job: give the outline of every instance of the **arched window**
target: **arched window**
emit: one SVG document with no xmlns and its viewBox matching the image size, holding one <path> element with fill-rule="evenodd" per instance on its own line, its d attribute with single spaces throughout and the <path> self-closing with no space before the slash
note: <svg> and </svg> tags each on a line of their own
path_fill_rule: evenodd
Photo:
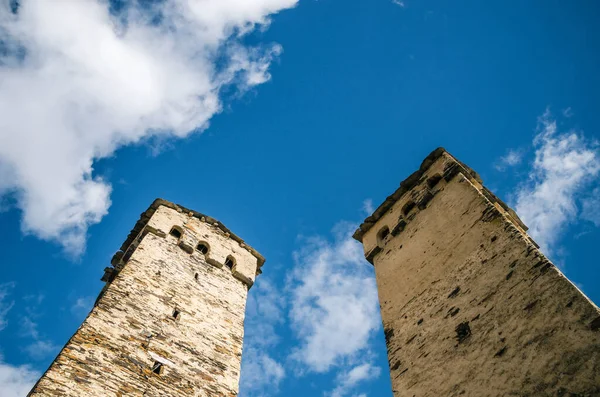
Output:
<svg viewBox="0 0 600 397">
<path fill-rule="evenodd" d="M 406 215 L 416 206 L 415 202 L 411 200 L 403 206 L 402 211 L 403 214 Z"/>
<path fill-rule="evenodd" d="M 377 243 L 379 247 L 383 247 L 383 246 L 385 242 L 385 238 L 389 235 L 390 231 L 388 227 L 386 226 L 384 226 L 377 234 Z"/>
<path fill-rule="evenodd" d="M 229 268 L 229 269 L 233 269 L 236 263 L 235 258 L 234 259 L 231 255 L 227 257 L 225 262 L 225 266 Z"/>
<path fill-rule="evenodd" d="M 183 230 L 179 227 L 177 226 L 173 226 L 169 234 L 177 239 L 181 238 L 183 234 Z"/>
<path fill-rule="evenodd" d="M 201 242 L 196 246 L 196 250 L 205 255 L 209 252 L 209 245 L 205 242 Z"/>
</svg>

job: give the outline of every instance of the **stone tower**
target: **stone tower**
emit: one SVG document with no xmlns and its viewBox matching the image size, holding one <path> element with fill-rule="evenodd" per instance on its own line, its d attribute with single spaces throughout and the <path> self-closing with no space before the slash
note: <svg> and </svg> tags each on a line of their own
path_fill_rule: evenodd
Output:
<svg viewBox="0 0 600 397">
<path fill-rule="evenodd" d="M 29 396 L 197 396 L 237 396 L 242 350 L 244 314 L 247 294 L 264 261 L 263 257 L 216 220 L 158 198 L 141 217 L 123 245 L 113 258 L 102 279 L 106 283 L 89 315 L 30 393 Z"/>
<path fill-rule="evenodd" d="M 515 213 L 483 186 L 477 174 L 441 148 L 431 153 L 414 173 L 366 219 L 353 236 L 363 244 L 366 258 L 374 265 L 388 354 L 394 396 L 438 397 L 445 396 L 600 396 L 600 314 L 598 308 L 585 296 L 538 250 L 538 246 L 526 233 L 527 229 Z"/>
</svg>

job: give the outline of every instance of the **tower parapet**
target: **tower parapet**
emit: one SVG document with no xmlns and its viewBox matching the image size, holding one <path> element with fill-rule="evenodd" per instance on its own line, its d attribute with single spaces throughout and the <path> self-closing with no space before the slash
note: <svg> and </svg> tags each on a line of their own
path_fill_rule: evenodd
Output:
<svg viewBox="0 0 600 397">
<path fill-rule="evenodd" d="M 265 261 L 264 257 L 216 219 L 162 199 L 156 199 L 142 215 L 119 250 L 115 254 L 111 260 L 112 268 L 106 268 L 102 281 L 110 281 L 119 270 L 123 268 L 145 235 L 151 233 L 161 238 L 166 238 L 173 241 L 193 258 L 206 260 L 210 264 L 219 268 L 223 267 L 229 258 L 233 260 L 232 274 L 250 288 L 253 284 L 256 276 L 261 273 L 261 268 Z"/>
</svg>

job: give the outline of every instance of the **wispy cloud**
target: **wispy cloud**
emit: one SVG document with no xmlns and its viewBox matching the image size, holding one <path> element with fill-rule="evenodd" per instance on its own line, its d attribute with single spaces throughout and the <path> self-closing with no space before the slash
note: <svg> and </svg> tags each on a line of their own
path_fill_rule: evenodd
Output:
<svg viewBox="0 0 600 397">
<path fill-rule="evenodd" d="M 268 69 L 272 59 L 281 53 L 281 47 L 273 44 L 256 47 L 243 46 L 241 38 L 257 26 L 268 26 L 270 15 L 296 5 L 297 0 L 232 0 L 191 2 L 186 0 L 171 0 L 152 3 L 132 1 L 120 10 L 111 12 L 109 2 L 101 0 L 84 1 L 5 1 L 0 4 L 0 82 L 0 196 L 12 195 L 22 212 L 22 229 L 41 238 L 59 242 L 70 255 L 78 255 L 84 250 L 86 233 L 89 226 L 100 221 L 110 206 L 111 184 L 94 172 L 94 161 L 110 156 L 121 146 L 156 138 L 173 137 L 183 138 L 192 133 L 206 129 L 212 116 L 222 110 L 222 88 L 231 86 L 238 94 L 270 79 Z"/>
<path fill-rule="evenodd" d="M 21 366 L 14 366 L 4 363 L 0 356 L 0 395 L 3 397 L 23 397 L 27 394 L 41 375 L 40 373 L 34 370 L 29 366 L 25 365 Z"/>
<path fill-rule="evenodd" d="M 37 340 L 32 343 L 28 345 L 24 348 L 25 352 L 34 360 L 41 360 L 54 355 L 58 353 L 60 346 L 57 345 L 48 340 Z"/>
<path fill-rule="evenodd" d="M 569 118 L 573 116 L 574 115 L 573 111 L 571 107 L 566 107 L 568 108 L 563 109 L 562 113 L 564 117 Z"/>
<path fill-rule="evenodd" d="M 31 338 L 35 339 L 39 338 L 38 324 L 28 316 L 25 316 L 20 318 L 20 331 L 19 335 L 22 337 Z"/>
<path fill-rule="evenodd" d="M 325 393 L 325 396 L 330 397 L 343 397 L 349 394 L 358 384 L 367 380 L 372 380 L 378 378 L 381 372 L 380 368 L 369 363 L 365 363 L 360 365 L 356 366 L 349 370 L 343 372 L 338 375 L 336 380 L 338 384 L 334 390 L 329 393 Z"/>
<path fill-rule="evenodd" d="M 41 374 L 33 369 L 28 365 L 15 366 L 4 362 L 4 357 L 0 354 L 0 396 L 5 397 L 20 397 L 24 396 L 29 392 Z M 0 331 L 6 327 L 8 322 L 6 316 L 9 310 L 13 307 L 15 302 L 12 300 L 8 302 L 8 299 L 16 283 L 11 282 L 9 283 L 0 284 Z M 33 334 L 37 336 L 37 326 L 32 326 L 27 328 L 28 335 Z"/>
<path fill-rule="evenodd" d="M 49 340 L 39 330 L 39 326 L 37 319 L 42 316 L 39 310 L 39 306 L 44 299 L 44 294 L 34 294 L 23 297 L 23 301 L 25 302 L 24 313 L 20 318 L 19 325 L 19 336 L 25 339 L 30 339 L 31 341 L 21 349 L 25 352 L 34 360 L 41 360 L 58 352 L 60 347 Z"/>
<path fill-rule="evenodd" d="M 9 301 L 8 298 L 11 293 L 14 286 L 14 282 L 10 282 L 8 283 L 0 284 L 0 331 L 7 327 L 8 321 L 6 317 L 8 313 L 14 305 L 14 301 Z"/>
<path fill-rule="evenodd" d="M 495 166 L 496 170 L 503 171 L 508 168 L 513 167 L 518 165 L 522 162 L 524 153 L 522 150 L 516 149 L 509 149 L 506 154 L 499 159 Z"/>
<path fill-rule="evenodd" d="M 334 230 L 334 242 L 318 237 L 300 239 L 304 247 L 295 253 L 296 266 L 289 280 L 291 291 L 291 308 L 289 313 L 292 329 L 300 341 L 299 347 L 293 352 L 292 358 L 306 366 L 309 371 L 324 372 L 349 362 L 359 354 L 368 350 L 370 337 L 380 326 L 380 318 L 375 281 L 373 270 L 364 259 L 361 245 L 351 238 L 351 232 L 355 229 L 355 225 L 340 222 Z"/>
<path fill-rule="evenodd" d="M 363 214 L 364 212 L 365 216 L 369 216 L 372 215 L 375 209 L 373 205 L 373 203 L 372 199 L 368 198 L 363 201 Z"/>
<path fill-rule="evenodd" d="M 519 188 L 516 195 L 515 209 L 529 227 L 529 232 L 546 254 L 551 255 L 557 249 L 556 244 L 567 226 L 579 219 L 581 212 L 577 205 L 577 200 L 583 198 L 597 180 L 600 172 L 600 158 L 597 142 L 587 139 L 582 133 L 570 130 L 563 132 L 558 130 L 557 123 L 548 109 L 539 119 L 537 133 L 534 139 L 535 156 L 528 181 Z M 584 214 L 593 218 L 593 211 L 584 204 Z"/>
<path fill-rule="evenodd" d="M 84 316 L 88 314 L 92 308 L 95 300 L 92 296 L 81 297 L 77 298 L 71 307 L 71 313 L 77 316 Z"/>
<path fill-rule="evenodd" d="M 280 383 L 285 377 L 285 370 L 282 364 L 276 360 L 266 351 L 251 347 L 245 349 L 242 367 L 241 388 L 240 396 L 264 396 L 275 395 Z"/>
<path fill-rule="evenodd" d="M 333 230 L 333 242 L 324 237 L 300 237 L 298 242 L 302 247 L 294 252 L 294 262 L 284 287 L 280 288 L 268 275 L 259 278 L 248 299 L 240 395 L 263 396 L 274 395 L 291 367 L 294 376 L 300 377 L 309 372 L 320 372 L 337 371 L 336 386 L 328 395 L 339 397 L 351 392 L 354 386 L 368 376 L 377 376 L 379 369 L 370 365 L 362 366 L 356 363 L 370 363 L 374 356 L 370 348 L 371 338 L 381 325 L 373 269 L 364 259 L 361 245 L 351 238 L 355 225 L 341 221 Z M 280 335 L 291 331 L 296 337 L 296 343 L 291 346 L 283 341 Z"/>
<path fill-rule="evenodd" d="M 273 395 L 286 375 L 283 364 L 275 357 L 276 351 L 281 339 L 276 329 L 283 324 L 285 317 L 286 300 L 284 295 L 267 276 L 261 276 L 250 292 L 247 303 L 245 326 L 244 349 L 240 385 L 240 396 L 252 396 Z"/>
</svg>

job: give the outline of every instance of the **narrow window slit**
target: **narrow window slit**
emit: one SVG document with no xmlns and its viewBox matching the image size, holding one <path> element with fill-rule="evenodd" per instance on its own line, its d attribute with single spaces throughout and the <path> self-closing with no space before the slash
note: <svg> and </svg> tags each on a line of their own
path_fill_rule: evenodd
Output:
<svg viewBox="0 0 600 397">
<path fill-rule="evenodd" d="M 176 309 L 175 308 L 172 314 L 172 317 L 175 319 L 179 319 L 180 315 L 180 311 Z"/>
<path fill-rule="evenodd" d="M 152 367 L 152 372 L 159 375 L 162 373 L 163 365 L 163 364 L 158 361 L 155 361 Z"/>
<path fill-rule="evenodd" d="M 197 282 L 199 275 L 198 273 L 195 273 L 194 278 Z"/>
</svg>

